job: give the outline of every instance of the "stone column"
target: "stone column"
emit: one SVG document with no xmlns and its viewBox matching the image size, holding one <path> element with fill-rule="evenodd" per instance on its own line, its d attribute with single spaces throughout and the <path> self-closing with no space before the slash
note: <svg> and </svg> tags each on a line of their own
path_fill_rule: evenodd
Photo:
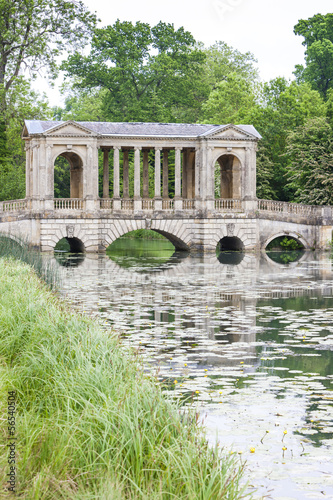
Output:
<svg viewBox="0 0 333 500">
<path fill-rule="evenodd" d="M 181 187 L 181 152 L 182 148 L 177 147 L 176 149 L 175 147 L 175 189 L 174 206 L 176 210 L 181 210 L 182 208 Z"/>
<path fill-rule="evenodd" d="M 54 210 L 54 166 L 52 160 L 52 145 L 48 144 L 46 146 L 46 181 L 45 204 L 45 210 Z"/>
<path fill-rule="evenodd" d="M 163 149 L 163 199 L 169 199 L 168 182 L 168 160 L 169 150 L 167 149 Z"/>
<path fill-rule="evenodd" d="M 113 209 L 116 210 L 120 210 L 121 208 L 120 191 L 119 178 L 120 180 L 119 171 L 119 155 L 120 147 L 114 147 L 114 152 L 113 173 Z"/>
<path fill-rule="evenodd" d="M 208 146 L 206 152 L 206 167 L 207 171 L 206 182 L 206 208 L 209 210 L 213 210 L 215 207 L 215 163 L 213 163 L 213 157 L 214 147 Z"/>
<path fill-rule="evenodd" d="M 142 208 L 142 202 L 140 194 L 140 154 L 141 148 L 139 147 L 135 147 L 134 152 L 134 210 L 141 210 Z"/>
<path fill-rule="evenodd" d="M 149 150 L 144 148 L 143 153 L 143 199 L 148 199 L 149 197 L 149 160 L 148 156 L 149 154 Z"/>
<path fill-rule="evenodd" d="M 195 151 L 195 176 L 194 174 L 195 179 L 194 181 L 195 187 L 194 185 L 195 193 L 195 208 L 200 210 L 201 206 L 200 185 L 200 178 L 201 160 L 200 155 L 201 157 L 201 148 L 196 148 Z"/>
<path fill-rule="evenodd" d="M 103 198 L 109 198 L 109 152 L 109 148 L 104 148 L 102 149 L 103 153 Z"/>
<path fill-rule="evenodd" d="M 30 193 L 31 188 L 30 177 L 31 159 L 30 148 L 30 144 L 26 143 L 25 145 L 26 161 L 26 170 L 25 168 L 26 176 L 26 192 L 25 197 L 26 199 L 30 199 L 31 197 L 31 191 Z"/>
<path fill-rule="evenodd" d="M 183 149 L 183 160 L 182 167 L 183 165 L 182 174 L 182 197 L 183 199 L 187 199 L 187 162 L 188 154 L 187 156 L 188 151 L 187 149 Z"/>
<path fill-rule="evenodd" d="M 123 152 L 123 199 L 129 199 L 129 164 L 128 153 L 128 149 L 124 149 Z"/>
<path fill-rule="evenodd" d="M 161 184 L 161 159 L 160 155 L 161 151 L 161 148 L 155 148 L 155 187 L 154 206 L 155 210 L 162 210 Z"/>
<path fill-rule="evenodd" d="M 33 166 L 33 175 L 32 196 L 32 209 L 35 210 L 39 210 L 40 206 L 39 201 L 39 145 L 34 144 L 32 147 L 33 154 L 32 158 Z"/>
</svg>

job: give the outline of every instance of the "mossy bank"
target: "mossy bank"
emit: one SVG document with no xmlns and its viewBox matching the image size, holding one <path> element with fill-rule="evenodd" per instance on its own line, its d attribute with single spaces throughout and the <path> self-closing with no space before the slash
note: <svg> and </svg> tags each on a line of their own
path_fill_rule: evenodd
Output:
<svg viewBox="0 0 333 500">
<path fill-rule="evenodd" d="M 0 341 L 1 413 L 6 416 L 8 391 L 15 391 L 16 405 L 16 496 L 26 499 L 190 499 L 235 499 L 243 497 L 239 483 L 242 469 L 230 456 L 225 457 L 216 449 L 208 447 L 193 415 L 185 413 L 164 398 L 159 382 L 143 372 L 138 351 L 125 349 L 116 333 L 105 331 L 90 318 L 85 317 L 76 312 L 49 290 L 28 265 L 9 259 L 0 259 Z M 1 446 L 1 498 L 8 497 L 8 448 Z M 9 435 L 7 419 L 2 419 L 1 424 L 2 443 L 8 442 Z"/>
</svg>

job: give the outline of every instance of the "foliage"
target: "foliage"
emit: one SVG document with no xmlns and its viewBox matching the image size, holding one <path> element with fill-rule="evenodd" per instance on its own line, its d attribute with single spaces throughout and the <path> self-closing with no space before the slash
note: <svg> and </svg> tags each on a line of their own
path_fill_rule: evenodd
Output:
<svg viewBox="0 0 333 500">
<path fill-rule="evenodd" d="M 164 396 L 159 382 L 145 373 L 141 365 L 137 350 L 126 350 L 115 333 L 102 329 L 95 320 L 81 316 L 48 291 L 32 272 L 30 267 L 0 259 L 0 292 L 2 299 L 0 314 L 0 354 L 2 362 L 0 369 L 0 401 L 6 401 L 9 390 L 15 389 L 17 401 L 17 433 L 20 438 L 20 452 L 17 456 L 17 467 L 20 472 L 20 480 L 17 484 L 17 496 L 24 498 L 64 498 L 68 499 L 103 498 L 153 498 L 157 500 L 168 498 L 186 499 L 193 498 L 226 498 L 233 500 L 243 498 L 244 487 L 240 487 L 242 468 L 231 455 L 222 454 L 218 447 L 210 447 L 199 428 L 197 416 L 170 403 Z M 1 480 L 5 485 L 8 455 L 6 447 L 2 447 L 0 458 Z M 0 431 L 6 435 L 8 423 L 3 418 Z"/>
<path fill-rule="evenodd" d="M 317 91 L 313 90 L 308 83 L 298 84 L 294 81 L 290 83 L 282 78 L 278 78 L 263 85 L 258 99 L 259 105 L 253 107 L 248 116 L 248 122 L 253 124 L 259 131 L 263 137 L 259 146 L 270 163 L 270 167 L 267 162 L 267 169 L 273 173 L 271 180 L 272 196 L 283 201 L 292 201 L 294 196 L 292 185 L 287 182 L 287 159 L 284 155 L 286 148 L 287 135 L 296 127 L 302 125 L 307 119 L 326 116 L 327 108 L 325 102 Z M 260 153 L 259 155 L 259 166 L 260 164 Z"/>
<path fill-rule="evenodd" d="M 24 123 L 24 119 L 49 119 L 50 113 L 45 97 L 39 95 L 31 89 L 30 82 L 22 77 L 17 77 L 15 82 L 6 93 L 6 107 L 3 114 L 3 121 L 6 125 L 5 133 L 6 145 L 3 138 L 4 149 L 6 149 L 7 159 L 5 168 L 2 162 L 0 172 L 0 200 L 20 199 L 25 197 L 25 158 L 24 143 L 21 138 Z M 3 92 L 1 97 L 5 98 Z"/>
<path fill-rule="evenodd" d="M 9 234 L 0 233 L 0 258 L 8 258 L 15 259 L 27 264 L 33 268 L 37 275 L 42 279 L 52 288 L 56 287 L 59 277 L 54 265 L 50 262 L 46 262 L 42 257 L 40 252 L 30 249 L 24 238 L 16 238 L 14 241 Z"/>
<path fill-rule="evenodd" d="M 108 119 L 114 121 L 193 121 L 200 105 L 200 96 L 203 89 L 202 80 L 204 53 L 196 48 L 193 36 L 182 28 L 175 30 L 173 25 L 160 22 L 153 27 L 146 23 L 137 22 L 134 26 L 131 22 L 121 22 L 117 20 L 115 24 L 95 30 L 91 45 L 91 53 L 86 57 L 77 52 L 61 65 L 68 76 L 75 76 L 74 87 L 86 89 L 107 89 L 107 93 L 103 95 L 103 106 Z"/>
<path fill-rule="evenodd" d="M 306 20 L 300 20 L 294 28 L 294 33 L 304 38 L 303 44 L 306 48 L 305 56 L 306 64 L 305 68 L 301 65 L 297 65 L 295 73 L 298 79 L 309 82 L 315 90 L 319 91 L 323 97 L 327 97 L 328 90 L 333 88 L 333 14 L 329 13 L 325 15 L 318 14 Z"/>
<path fill-rule="evenodd" d="M 254 87 L 252 82 L 235 73 L 230 73 L 225 79 L 216 84 L 214 89 L 210 93 L 208 98 L 202 107 L 203 121 L 207 123 L 226 124 L 230 123 L 237 124 L 246 122 L 248 114 L 256 104 L 256 97 Z"/>
<path fill-rule="evenodd" d="M 239 77 L 249 81 L 255 82 L 258 78 L 258 70 L 254 65 L 257 61 L 251 52 L 242 53 L 221 40 L 206 49 L 200 43 L 199 46 L 204 52 L 206 56 L 204 63 L 204 78 L 206 79 L 210 89 L 213 90 L 217 84 L 225 80 L 230 74 L 237 74 Z"/>
<path fill-rule="evenodd" d="M 332 129 L 324 117 L 307 120 L 304 125 L 300 126 L 290 133 L 287 139 L 287 147 L 285 156 L 288 162 L 287 168 L 289 176 L 289 184 L 295 193 L 294 197 L 296 201 L 309 204 L 321 205 L 322 204 L 333 204 L 333 133 Z"/>
<path fill-rule="evenodd" d="M 96 22 L 96 16 L 88 12 L 81 0 L 72 1 L 58 0 L 49 1 L 45 0 L 0 0 L 0 86 L 4 87 L 5 91 L 9 90 L 22 70 L 30 70 L 31 74 L 36 75 L 40 68 L 46 66 L 54 75 L 56 71 L 55 58 L 63 52 L 72 50 L 79 47 L 87 41 L 89 35 Z"/>
<path fill-rule="evenodd" d="M 68 160 L 61 156 L 58 156 L 55 161 L 54 170 L 54 198 L 70 198 L 70 166 Z"/>
</svg>

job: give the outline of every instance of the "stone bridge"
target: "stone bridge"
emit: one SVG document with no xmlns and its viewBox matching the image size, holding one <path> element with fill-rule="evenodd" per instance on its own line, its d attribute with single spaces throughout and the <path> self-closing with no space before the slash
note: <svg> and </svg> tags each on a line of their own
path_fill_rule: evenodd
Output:
<svg viewBox="0 0 333 500">
<path fill-rule="evenodd" d="M 26 199 L 0 202 L 0 232 L 23 238 L 43 251 L 52 251 L 59 240 L 66 237 L 73 251 L 101 252 L 122 235 L 137 229 L 150 229 L 163 235 L 171 241 L 177 249 L 214 252 L 218 244 L 224 249 L 252 251 L 263 249 L 276 237 L 287 235 L 296 239 L 307 249 L 327 249 L 332 241 L 332 206 L 313 206 L 256 199 L 256 148 L 260 135 L 251 125 L 207 125 L 136 123 L 58 122 L 26 121 L 22 137 L 26 142 Z M 69 198 L 54 198 L 55 162 L 60 157 L 69 164 Z"/>
</svg>

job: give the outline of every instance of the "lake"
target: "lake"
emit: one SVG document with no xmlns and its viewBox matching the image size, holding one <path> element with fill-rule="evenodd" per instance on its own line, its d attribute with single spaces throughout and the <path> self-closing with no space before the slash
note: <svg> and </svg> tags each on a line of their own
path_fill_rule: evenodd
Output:
<svg viewBox="0 0 333 500">
<path fill-rule="evenodd" d="M 183 405 L 196 408 L 207 430 L 210 442 L 217 440 L 227 451 L 238 454 L 240 461 L 247 461 L 246 475 L 255 499 L 265 496 L 277 499 L 333 498 L 333 273 L 330 255 L 307 252 L 290 254 L 263 254 L 222 253 L 218 255 L 194 255 L 174 252 L 171 243 L 162 241 L 124 239 L 117 241 L 111 255 L 76 255 L 60 254 L 56 257 L 62 276 L 61 292 L 81 310 L 98 317 L 103 324 L 112 327 L 121 334 L 124 343 L 141 350 L 146 370 L 158 375 L 164 382 L 168 397 L 180 400 Z"/>
</svg>

